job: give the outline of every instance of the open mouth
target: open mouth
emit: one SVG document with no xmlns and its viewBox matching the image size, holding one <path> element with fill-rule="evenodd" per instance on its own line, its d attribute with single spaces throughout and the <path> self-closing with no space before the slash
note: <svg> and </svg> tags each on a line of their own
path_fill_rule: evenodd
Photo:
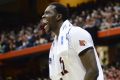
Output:
<svg viewBox="0 0 120 80">
<path fill-rule="evenodd" d="M 48 23 L 47 19 L 44 19 L 43 17 L 42 22 L 44 25 L 44 26 L 48 25 Z"/>
<path fill-rule="evenodd" d="M 42 22 L 44 26 L 45 31 L 47 32 L 48 30 L 48 23 L 47 19 L 43 18 L 42 21 Z"/>
</svg>

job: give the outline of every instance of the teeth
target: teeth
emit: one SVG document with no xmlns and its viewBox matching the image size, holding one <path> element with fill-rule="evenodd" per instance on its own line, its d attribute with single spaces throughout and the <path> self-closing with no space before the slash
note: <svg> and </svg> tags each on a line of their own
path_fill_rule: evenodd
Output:
<svg viewBox="0 0 120 80">
<path fill-rule="evenodd" d="M 46 24 L 47 24 L 48 21 L 45 19 L 43 19 L 42 22 Z"/>
</svg>

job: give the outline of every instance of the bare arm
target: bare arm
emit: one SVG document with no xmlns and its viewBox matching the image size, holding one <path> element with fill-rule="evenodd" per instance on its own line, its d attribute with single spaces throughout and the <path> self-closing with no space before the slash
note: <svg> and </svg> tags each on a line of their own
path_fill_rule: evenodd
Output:
<svg viewBox="0 0 120 80">
<path fill-rule="evenodd" d="M 79 55 L 84 67 L 85 67 L 86 71 L 86 73 L 84 79 L 85 80 L 97 80 L 97 78 L 99 74 L 99 73 L 96 61 L 95 57 L 94 50 L 91 46 L 90 48 L 88 48 L 81 52 L 80 55 Z"/>
</svg>

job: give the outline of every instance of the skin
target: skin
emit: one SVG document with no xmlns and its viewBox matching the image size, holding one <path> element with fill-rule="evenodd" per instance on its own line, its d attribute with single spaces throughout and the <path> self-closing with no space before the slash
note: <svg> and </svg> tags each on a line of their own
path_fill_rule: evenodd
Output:
<svg viewBox="0 0 120 80">
<path fill-rule="evenodd" d="M 45 24 L 48 24 L 44 27 L 48 30 L 51 31 L 58 36 L 59 34 L 59 30 L 63 22 L 62 19 L 62 15 L 56 12 L 58 11 L 55 10 L 55 6 L 53 5 L 49 5 L 46 9 L 43 16 L 41 17 L 48 22 Z"/>
<path fill-rule="evenodd" d="M 49 5 L 46 9 L 43 16 L 42 15 L 43 20 L 47 21 L 45 22 L 46 26 L 45 26 L 47 30 L 51 31 L 56 35 L 58 36 L 59 35 L 59 31 L 62 24 L 63 24 L 62 15 L 62 14 L 57 13 L 56 9 L 55 11 L 55 6 L 53 5 Z M 86 50 L 84 53 L 83 51 L 83 55 L 79 55 L 80 58 L 82 62 L 84 67 L 85 67 L 86 71 L 85 77 L 84 80 L 97 80 L 97 77 L 99 73 L 95 57 L 94 50 L 93 49 L 90 49 Z"/>
<path fill-rule="evenodd" d="M 84 67 L 85 67 L 86 71 L 85 77 L 84 80 L 97 80 L 97 78 L 99 74 L 99 73 L 96 60 L 95 58 L 94 49 L 92 48 L 90 49 L 89 49 L 85 51 L 82 53 L 84 55 L 79 55 L 80 58 L 82 62 Z"/>
</svg>

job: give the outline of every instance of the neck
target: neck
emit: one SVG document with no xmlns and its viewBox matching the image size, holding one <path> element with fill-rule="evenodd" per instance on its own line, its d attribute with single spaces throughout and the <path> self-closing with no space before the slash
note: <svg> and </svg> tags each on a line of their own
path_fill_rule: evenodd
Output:
<svg viewBox="0 0 120 80">
<path fill-rule="evenodd" d="M 57 25 L 57 29 L 56 29 L 53 31 L 57 37 L 59 34 L 60 29 L 63 23 L 61 20 Z"/>
</svg>

